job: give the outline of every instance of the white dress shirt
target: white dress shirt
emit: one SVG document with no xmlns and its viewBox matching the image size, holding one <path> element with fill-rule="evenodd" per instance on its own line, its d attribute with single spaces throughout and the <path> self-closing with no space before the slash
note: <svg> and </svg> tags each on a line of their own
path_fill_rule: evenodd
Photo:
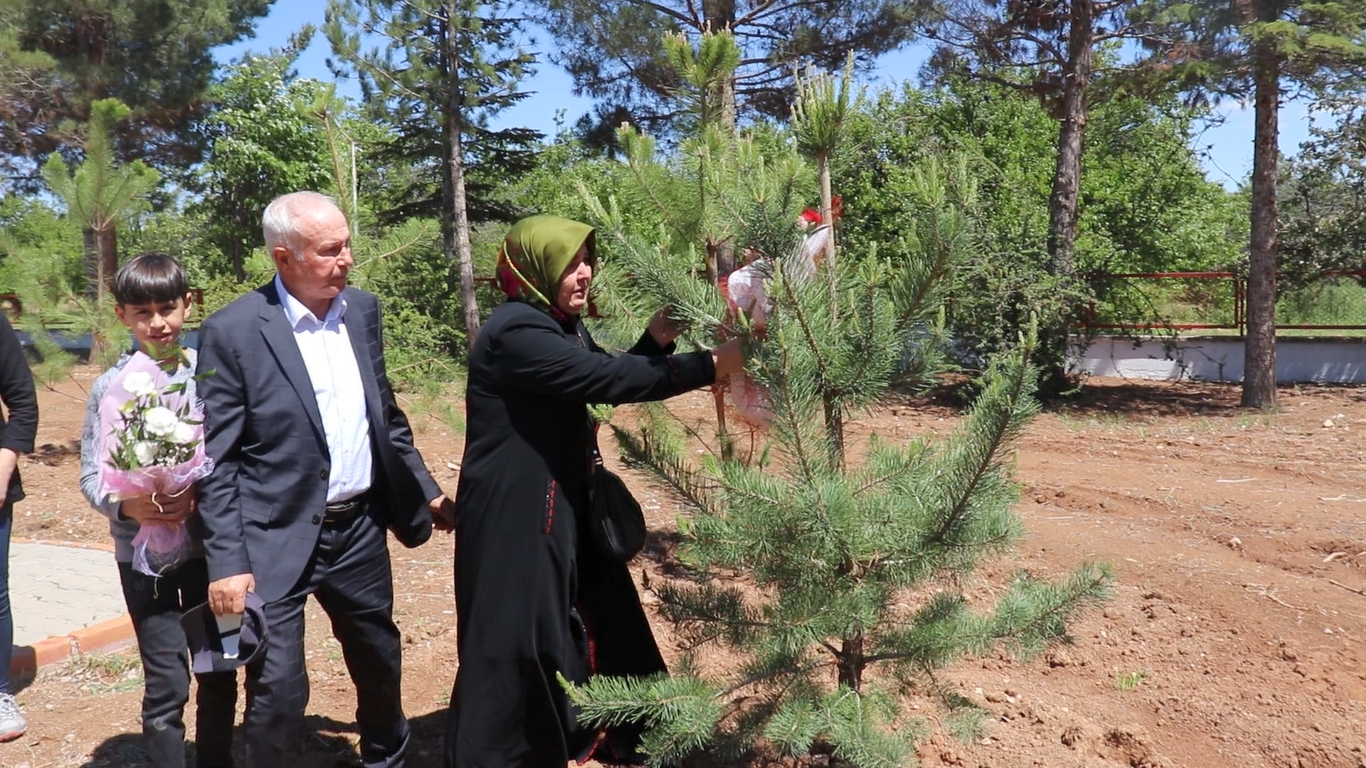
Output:
<svg viewBox="0 0 1366 768">
<path fill-rule="evenodd" d="M 287 319 L 309 375 L 320 415 L 331 460 L 328 482 L 327 503 L 344 501 L 368 491 L 372 481 L 373 459 L 362 378 L 344 318 L 348 306 L 344 296 L 336 297 L 321 321 L 289 292 L 277 274 L 275 284 Z"/>
</svg>

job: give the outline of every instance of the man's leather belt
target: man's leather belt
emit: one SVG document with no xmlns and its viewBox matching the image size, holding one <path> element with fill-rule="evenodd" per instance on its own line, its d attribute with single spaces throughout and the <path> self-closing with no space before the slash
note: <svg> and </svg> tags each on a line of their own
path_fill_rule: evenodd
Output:
<svg viewBox="0 0 1366 768">
<path fill-rule="evenodd" d="M 333 525 L 347 522 L 365 513 L 369 507 L 368 493 L 364 493 L 358 496 L 343 501 L 326 504 L 322 523 Z"/>
</svg>

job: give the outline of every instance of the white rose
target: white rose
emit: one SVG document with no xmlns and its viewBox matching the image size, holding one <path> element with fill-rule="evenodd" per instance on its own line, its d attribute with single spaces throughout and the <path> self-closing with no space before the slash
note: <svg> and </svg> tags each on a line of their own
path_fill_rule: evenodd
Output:
<svg viewBox="0 0 1366 768">
<path fill-rule="evenodd" d="M 150 434 L 160 437 L 167 437 L 173 433 L 180 421 L 174 412 L 167 408 L 158 405 L 146 411 L 143 417 L 145 428 Z"/>
<path fill-rule="evenodd" d="M 123 377 L 122 384 L 125 390 L 131 395 L 138 397 L 154 394 L 157 390 L 153 377 L 149 374 L 138 370 L 127 374 Z"/>
<path fill-rule="evenodd" d="M 155 442 L 147 441 L 139 441 L 133 445 L 133 452 L 139 463 L 144 466 L 149 465 L 154 461 L 159 451 L 159 447 Z"/>
<path fill-rule="evenodd" d="M 177 423 L 173 431 L 170 436 L 170 441 L 178 445 L 187 445 L 193 442 L 196 438 L 196 431 L 194 425 L 182 421 Z"/>
</svg>

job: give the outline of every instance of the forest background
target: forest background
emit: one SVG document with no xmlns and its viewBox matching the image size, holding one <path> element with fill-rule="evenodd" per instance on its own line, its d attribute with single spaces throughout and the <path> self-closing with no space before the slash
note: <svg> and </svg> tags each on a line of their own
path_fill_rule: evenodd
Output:
<svg viewBox="0 0 1366 768">
<path fill-rule="evenodd" d="M 309 186 L 335 194 L 354 222 L 358 282 L 386 301 L 388 350 L 397 379 L 410 390 L 436 389 L 453 379 L 480 319 L 498 300 L 487 284 L 501 233 L 518 216 L 542 211 L 589 219 L 588 201 L 615 199 L 628 229 L 649 238 L 667 217 L 623 154 L 615 129 L 626 122 L 657 138 L 661 167 L 682 173 L 684 140 L 699 130 L 686 87 L 664 58 L 663 35 L 730 27 L 744 56 L 720 119 L 778 152 L 791 145 L 793 74 L 808 67 L 831 73 L 851 62 L 854 81 L 866 84 L 831 164 L 841 205 L 840 238 L 851 247 L 897 241 L 909 228 L 912 171 L 929 158 L 963 157 L 981 191 L 977 256 L 953 273 L 945 319 L 958 361 L 969 369 L 1018 337 L 1026 317 L 1058 318 L 1040 342 L 1045 395 L 1068 389 L 1061 362 L 1067 337 L 1082 316 L 1161 324 L 1164 308 L 1193 303 L 1218 313 L 1220 298 L 1186 285 L 1135 294 L 1104 278 L 1110 273 L 1227 270 L 1256 275 L 1272 262 L 1272 305 L 1279 313 L 1354 312 L 1358 285 L 1320 279 L 1325 271 L 1359 268 L 1366 236 L 1360 74 L 1363 11 L 1356 2 L 1266 2 L 1241 17 L 1245 4 L 1164 0 L 1068 0 L 1058 3 L 892 2 L 800 3 L 331 0 L 315 27 L 300 28 L 281 46 L 254 51 L 253 32 L 272 9 L 270 0 L 156 1 L 146 0 L 0 1 L 0 291 L 20 298 L 23 326 L 93 334 L 97 356 L 124 348 L 102 289 L 120 260 L 142 250 L 164 250 L 184 260 L 209 313 L 269 275 L 258 224 L 260 209 L 276 194 Z M 1259 62 L 1277 61 L 1275 92 L 1317 125 L 1293 156 L 1276 156 L 1276 127 L 1259 108 L 1257 134 L 1271 136 L 1270 195 L 1265 168 L 1227 187 L 1207 177 L 1208 123 L 1231 105 L 1257 104 Z M 559 113 L 549 130 L 510 121 L 547 97 L 531 92 L 537 70 L 565 72 L 586 114 Z M 321 45 L 334 78 L 299 76 L 299 55 Z M 921 51 L 919 72 L 877 73 L 877 62 Z M 819 206 L 813 178 L 807 201 Z"/>
</svg>

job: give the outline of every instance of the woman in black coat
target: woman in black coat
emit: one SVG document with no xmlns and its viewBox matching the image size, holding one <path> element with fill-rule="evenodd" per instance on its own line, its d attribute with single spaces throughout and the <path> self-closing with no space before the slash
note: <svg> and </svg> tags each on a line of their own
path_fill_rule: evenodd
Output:
<svg viewBox="0 0 1366 768">
<path fill-rule="evenodd" d="M 666 671 L 625 564 L 607 560 L 579 533 L 587 507 L 594 425 L 586 406 L 659 400 L 701 387 L 743 367 L 738 342 L 729 342 L 711 351 L 671 355 L 677 331 L 661 311 L 629 354 L 613 358 L 595 345 L 578 317 L 586 305 L 594 258 L 594 234 L 587 225 L 547 215 L 519 221 L 508 234 L 499 261 L 499 280 L 510 300 L 494 310 L 471 351 L 468 377 L 466 445 L 456 499 L 456 581 L 459 668 L 452 695 L 446 735 L 447 768 L 562 768 L 569 759 L 597 758 L 610 763 L 633 760 L 637 731 L 629 727 L 603 736 L 581 728 L 556 675 L 582 683 L 592 674 L 642 676 Z"/>
</svg>

